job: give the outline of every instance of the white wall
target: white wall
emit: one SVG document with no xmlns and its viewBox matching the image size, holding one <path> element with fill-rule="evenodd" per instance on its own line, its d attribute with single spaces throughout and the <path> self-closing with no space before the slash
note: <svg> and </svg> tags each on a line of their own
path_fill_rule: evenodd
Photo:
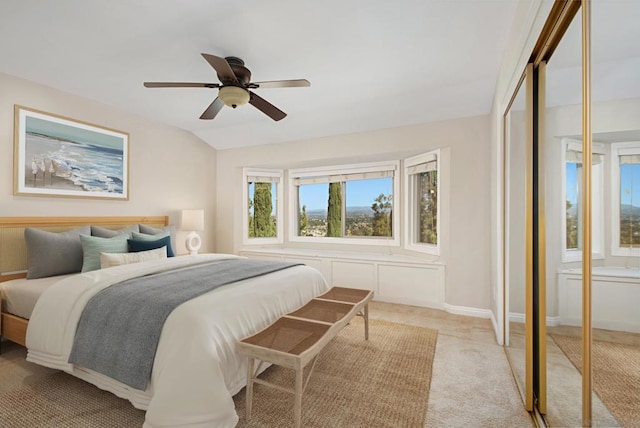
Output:
<svg viewBox="0 0 640 428">
<path fill-rule="evenodd" d="M 450 166 L 448 173 L 441 177 L 443 198 L 442 241 L 442 261 L 446 263 L 446 279 L 445 302 L 451 305 L 488 309 L 490 304 L 489 269 L 490 258 L 489 149 L 489 118 L 484 116 L 369 132 L 263 146 L 223 150 L 217 152 L 217 176 L 218 188 L 216 208 L 217 217 L 216 248 L 218 252 L 238 252 L 242 247 L 242 167 L 275 167 L 286 168 L 345 164 L 377 160 L 401 159 L 406 156 L 438 148 L 444 149 L 442 157 Z M 349 251 L 368 251 L 402 252 L 392 248 L 352 246 Z M 308 244 L 287 244 L 288 247 L 313 247 Z M 434 257 L 423 255 L 427 261 Z M 337 249 L 332 247 L 321 246 L 326 249 Z"/>
<path fill-rule="evenodd" d="M 179 223 L 179 210 L 186 208 L 205 208 L 207 230 L 201 234 L 203 241 L 203 250 L 213 250 L 214 208 L 216 177 L 216 153 L 214 149 L 190 133 L 124 112 L 103 104 L 0 73 L 0 171 L 0 216 L 98 216 L 169 215 L 172 223 Z M 51 113 L 129 133 L 129 164 L 130 196 L 129 201 L 13 196 L 13 144 L 14 104 Z M 181 238 L 184 234 L 178 234 L 178 252 L 185 252 Z"/>
</svg>

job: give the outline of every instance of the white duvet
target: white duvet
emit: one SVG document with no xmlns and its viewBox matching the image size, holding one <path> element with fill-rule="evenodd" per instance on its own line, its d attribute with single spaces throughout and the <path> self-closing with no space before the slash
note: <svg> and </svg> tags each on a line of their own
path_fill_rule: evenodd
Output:
<svg viewBox="0 0 640 428">
<path fill-rule="evenodd" d="M 208 261 L 234 258 L 238 256 L 216 254 L 179 257 L 115 267 L 71 276 L 49 287 L 37 302 L 28 325 L 26 343 L 28 350 L 27 360 L 41 365 L 66 371 L 132 402 L 135 407 L 147 410 L 144 427 L 234 427 L 238 420 L 232 398 L 246 383 L 246 359 L 235 354 L 235 342 L 266 327 L 282 315 L 298 308 L 328 288 L 324 279 L 317 270 L 302 265 L 221 287 L 181 305 L 172 312 L 165 322 L 157 349 L 150 385 L 146 391 L 139 391 L 98 373 L 68 363 L 77 324 L 85 305 L 91 297 L 104 288 L 123 280 L 146 274 Z"/>
</svg>

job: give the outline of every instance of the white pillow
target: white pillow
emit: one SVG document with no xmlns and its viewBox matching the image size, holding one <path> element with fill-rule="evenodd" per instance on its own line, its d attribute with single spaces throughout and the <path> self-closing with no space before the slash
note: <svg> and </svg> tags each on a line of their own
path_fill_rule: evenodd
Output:
<svg viewBox="0 0 640 428">
<path fill-rule="evenodd" d="M 100 263 L 102 269 L 110 267 L 123 265 L 126 264 L 136 263 L 167 258 L 167 247 L 165 246 L 160 248 L 146 251 L 127 253 L 110 253 L 100 252 Z"/>
</svg>

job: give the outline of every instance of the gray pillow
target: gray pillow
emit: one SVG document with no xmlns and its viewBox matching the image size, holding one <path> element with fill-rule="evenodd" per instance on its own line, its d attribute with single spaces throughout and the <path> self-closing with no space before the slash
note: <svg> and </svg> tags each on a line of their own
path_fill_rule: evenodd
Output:
<svg viewBox="0 0 640 428">
<path fill-rule="evenodd" d="M 27 279 L 33 279 L 79 272 L 82 270 L 83 260 L 83 254 L 79 234 L 90 234 L 90 226 L 84 226 L 79 228 L 65 232 L 57 233 L 31 228 L 25 228 L 24 234 L 27 251 L 28 268 L 27 275 Z"/>
<path fill-rule="evenodd" d="M 157 228 L 142 224 L 139 224 L 140 233 L 152 235 L 162 234 L 166 232 L 169 232 L 171 243 L 172 251 L 175 255 L 176 244 L 175 237 L 175 226 L 171 225 L 161 228 Z M 161 236 L 157 238 L 161 238 Z"/>
<path fill-rule="evenodd" d="M 81 233 L 80 238 L 83 254 L 82 272 L 86 272 L 96 270 L 101 268 L 100 253 L 128 253 L 128 245 L 127 240 L 130 236 L 127 234 L 123 234 L 110 238 L 106 238 L 91 236 Z"/>
<path fill-rule="evenodd" d="M 93 236 L 105 238 L 109 238 L 123 234 L 127 234 L 131 235 L 132 232 L 140 232 L 139 228 L 137 224 L 117 230 L 112 230 L 97 226 L 91 226 L 91 236 Z"/>
</svg>

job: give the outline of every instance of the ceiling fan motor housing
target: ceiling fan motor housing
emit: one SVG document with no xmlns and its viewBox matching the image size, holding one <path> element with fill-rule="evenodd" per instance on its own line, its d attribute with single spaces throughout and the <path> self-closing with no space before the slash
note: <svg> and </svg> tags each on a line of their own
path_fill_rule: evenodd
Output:
<svg viewBox="0 0 640 428">
<path fill-rule="evenodd" d="M 249 69 L 244 66 L 244 61 L 236 57 L 230 56 L 225 58 L 236 77 L 238 81 L 242 87 L 246 87 L 249 85 L 251 78 L 251 73 Z M 218 74 L 218 79 L 225 85 L 233 85 L 234 83 L 223 77 Z"/>
</svg>

